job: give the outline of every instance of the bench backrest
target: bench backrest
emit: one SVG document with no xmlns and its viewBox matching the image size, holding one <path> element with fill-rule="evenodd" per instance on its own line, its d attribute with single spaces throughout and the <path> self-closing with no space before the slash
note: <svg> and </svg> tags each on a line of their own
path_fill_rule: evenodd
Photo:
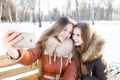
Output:
<svg viewBox="0 0 120 80">
<path fill-rule="evenodd" d="M 37 66 L 35 64 L 28 66 L 24 66 L 19 64 L 19 65 L 10 61 L 7 57 L 6 55 L 0 55 L 0 80 L 4 80 L 2 79 L 6 80 L 9 79 L 7 80 L 12 80 L 9 78 L 14 78 L 16 80 L 34 80 L 35 74 L 36 74 L 38 70 L 37 71 Z M 22 74 L 24 75 L 21 75 Z"/>
</svg>

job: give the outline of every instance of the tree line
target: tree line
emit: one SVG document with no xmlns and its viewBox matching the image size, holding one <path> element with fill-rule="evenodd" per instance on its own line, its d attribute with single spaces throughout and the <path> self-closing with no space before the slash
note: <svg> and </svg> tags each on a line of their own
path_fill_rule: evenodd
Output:
<svg viewBox="0 0 120 80">
<path fill-rule="evenodd" d="M 99 0 L 98 3 L 93 2 L 96 0 L 89 0 L 89 3 L 88 0 L 74 0 L 76 4 L 76 8 L 75 10 L 71 10 L 72 5 L 71 0 L 67 0 L 70 1 L 66 3 L 65 6 L 65 11 L 63 12 L 60 11 L 56 8 L 52 8 L 54 9 L 50 11 L 49 9 L 48 14 L 44 14 L 41 10 L 40 3 L 41 5 L 40 0 L 0 0 L 0 22 L 18 22 L 22 22 L 26 21 L 30 22 L 43 21 L 54 21 L 61 17 L 62 16 L 68 16 L 76 20 L 76 21 L 83 20 L 120 20 L 120 7 L 118 3 L 118 5 L 112 4 L 113 2 L 113 0 Z M 36 4 L 38 5 L 36 8 Z M 54 4 L 50 4 L 48 5 L 52 5 Z M 46 0 L 49 1 L 51 0 Z"/>
</svg>

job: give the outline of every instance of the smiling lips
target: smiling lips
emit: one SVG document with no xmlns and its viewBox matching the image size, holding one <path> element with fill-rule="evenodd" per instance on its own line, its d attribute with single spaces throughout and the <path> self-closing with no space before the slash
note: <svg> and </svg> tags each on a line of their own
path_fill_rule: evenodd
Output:
<svg viewBox="0 0 120 80">
<path fill-rule="evenodd" d="M 65 41 L 67 38 L 67 36 L 63 35 L 62 36 Z"/>
</svg>

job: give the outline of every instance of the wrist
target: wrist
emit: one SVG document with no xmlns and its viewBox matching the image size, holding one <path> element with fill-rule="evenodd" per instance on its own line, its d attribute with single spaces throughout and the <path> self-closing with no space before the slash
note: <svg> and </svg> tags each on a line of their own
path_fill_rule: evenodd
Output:
<svg viewBox="0 0 120 80">
<path fill-rule="evenodd" d="M 20 58 L 21 56 L 21 54 L 19 50 L 16 50 L 15 53 L 10 53 L 8 50 L 7 53 L 6 53 L 10 59 L 15 59 L 16 60 Z"/>
</svg>

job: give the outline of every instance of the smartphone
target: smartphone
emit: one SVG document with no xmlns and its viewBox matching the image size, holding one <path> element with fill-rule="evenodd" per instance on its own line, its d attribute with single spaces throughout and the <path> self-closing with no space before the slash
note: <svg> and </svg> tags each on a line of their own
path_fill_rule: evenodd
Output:
<svg viewBox="0 0 120 80">
<path fill-rule="evenodd" d="M 31 48 L 35 47 L 35 39 L 36 41 L 35 33 L 21 33 L 20 37 L 21 36 L 22 36 L 22 40 L 15 44 L 16 47 L 25 48 Z"/>
</svg>

